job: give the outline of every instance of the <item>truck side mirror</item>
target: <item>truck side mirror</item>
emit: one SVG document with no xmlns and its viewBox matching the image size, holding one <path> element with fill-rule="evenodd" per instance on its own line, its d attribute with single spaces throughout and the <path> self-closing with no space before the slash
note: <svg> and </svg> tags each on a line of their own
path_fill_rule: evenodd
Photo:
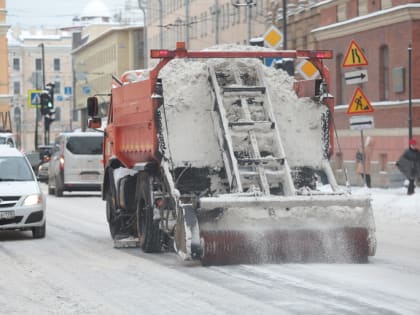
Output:
<svg viewBox="0 0 420 315">
<path fill-rule="evenodd" d="M 97 97 L 93 96 L 94 97 L 88 97 L 87 102 L 87 106 L 88 116 L 92 117 L 96 117 L 98 114 L 99 110 L 98 101 Z"/>
<path fill-rule="evenodd" d="M 98 129 L 101 128 L 102 124 L 102 121 L 100 117 L 93 117 L 88 119 L 88 128 L 94 129 Z"/>
</svg>

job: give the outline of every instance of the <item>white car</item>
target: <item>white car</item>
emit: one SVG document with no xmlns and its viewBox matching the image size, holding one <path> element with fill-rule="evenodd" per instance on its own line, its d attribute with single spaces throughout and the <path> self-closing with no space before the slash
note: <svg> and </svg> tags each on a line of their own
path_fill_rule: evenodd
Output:
<svg viewBox="0 0 420 315">
<path fill-rule="evenodd" d="M 31 230 L 34 238 L 44 238 L 46 234 L 46 198 L 42 192 L 39 184 L 29 162 L 22 152 L 6 145 L 0 145 L 0 230 Z"/>
<path fill-rule="evenodd" d="M 16 147 L 15 139 L 13 134 L 8 132 L 0 132 L 0 145 L 8 145 L 12 147 Z"/>
<path fill-rule="evenodd" d="M 71 132 L 60 133 L 56 138 L 48 169 L 48 193 L 61 197 L 64 191 L 100 191 L 103 178 L 102 150 L 103 140 L 103 133 L 95 131 L 75 131 Z"/>
</svg>

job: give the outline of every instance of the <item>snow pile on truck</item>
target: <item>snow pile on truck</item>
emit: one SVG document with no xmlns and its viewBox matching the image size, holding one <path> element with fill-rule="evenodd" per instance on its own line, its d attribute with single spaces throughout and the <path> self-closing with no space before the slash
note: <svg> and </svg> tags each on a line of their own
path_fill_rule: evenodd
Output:
<svg viewBox="0 0 420 315">
<path fill-rule="evenodd" d="M 105 171 L 103 191 L 111 234 L 117 247 L 135 243 L 148 253 L 172 248 L 185 260 L 198 259 L 204 265 L 223 264 L 308 261 L 345 261 L 366 262 L 369 256 L 374 255 L 376 246 L 374 222 L 369 198 L 365 196 L 354 196 L 338 188 L 328 160 L 332 131 L 329 119 L 334 100 L 328 91 L 329 72 L 322 62 L 322 58 L 332 58 L 331 51 L 275 51 L 237 46 L 224 46 L 205 51 L 187 51 L 182 44 L 175 50 L 151 50 L 151 57 L 161 59 L 152 70 L 127 72 L 124 77 L 134 76 L 134 80 L 120 82 L 120 87 L 113 88 L 104 140 L 104 161 Z M 261 62 L 261 58 L 307 58 L 319 69 L 321 81 L 309 82 L 310 90 L 282 70 L 265 67 Z M 90 127 L 100 125 L 96 98 L 89 98 Z M 317 174 L 324 174 L 330 185 L 330 190 L 318 190 L 317 185 Z"/>
<path fill-rule="evenodd" d="M 202 61 L 179 59 L 173 59 L 161 72 L 164 88 L 165 109 L 167 117 L 169 144 L 173 148 L 171 157 L 175 164 L 192 163 L 196 162 L 198 167 L 202 164 L 220 166 L 221 158 L 211 114 L 214 106 L 211 94 L 211 87 L 208 81 L 207 61 Z M 321 116 L 328 111 L 328 108 L 308 98 L 298 98 L 293 89 L 294 78 L 288 75 L 285 71 L 271 67 L 265 67 L 264 72 L 266 80 L 273 97 L 273 101 L 276 105 L 273 109 L 280 130 L 280 134 L 290 165 L 295 166 L 305 165 L 321 169 L 326 145 L 322 136 Z M 248 46 L 230 46 L 229 49 L 242 50 Z M 247 60 L 242 63 L 261 63 L 261 60 Z M 232 60 L 228 60 L 221 64 L 228 66 Z M 221 50 L 226 46 L 220 46 Z"/>
</svg>

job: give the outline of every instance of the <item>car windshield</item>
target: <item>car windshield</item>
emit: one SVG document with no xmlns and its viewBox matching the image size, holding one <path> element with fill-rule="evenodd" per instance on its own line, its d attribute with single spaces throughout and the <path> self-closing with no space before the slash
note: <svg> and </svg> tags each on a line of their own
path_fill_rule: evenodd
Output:
<svg viewBox="0 0 420 315">
<path fill-rule="evenodd" d="M 0 181 L 34 181 L 33 173 L 31 171 L 30 167 L 26 161 L 24 157 L 0 157 Z"/>
<path fill-rule="evenodd" d="M 75 136 L 69 138 L 67 144 L 67 148 L 71 153 L 76 154 L 85 154 L 89 155 L 96 154 L 102 154 L 102 145 L 103 137 L 79 137 Z"/>
</svg>

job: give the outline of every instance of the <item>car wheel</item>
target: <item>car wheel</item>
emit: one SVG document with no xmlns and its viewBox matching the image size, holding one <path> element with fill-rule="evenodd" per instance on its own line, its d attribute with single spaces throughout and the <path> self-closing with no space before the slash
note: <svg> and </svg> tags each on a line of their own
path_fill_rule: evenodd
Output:
<svg viewBox="0 0 420 315">
<path fill-rule="evenodd" d="M 48 182 L 48 193 L 49 195 L 53 195 L 55 192 L 54 188 L 52 188 L 50 179 Z"/>
<path fill-rule="evenodd" d="M 45 237 L 46 233 L 46 224 L 45 222 L 42 226 L 38 227 L 33 227 L 32 230 L 33 238 L 36 239 L 40 239 Z"/>
<path fill-rule="evenodd" d="M 55 180 L 55 196 L 58 197 L 62 197 L 63 195 L 63 184 L 61 179 L 59 178 L 61 177 L 56 177 Z"/>
</svg>

